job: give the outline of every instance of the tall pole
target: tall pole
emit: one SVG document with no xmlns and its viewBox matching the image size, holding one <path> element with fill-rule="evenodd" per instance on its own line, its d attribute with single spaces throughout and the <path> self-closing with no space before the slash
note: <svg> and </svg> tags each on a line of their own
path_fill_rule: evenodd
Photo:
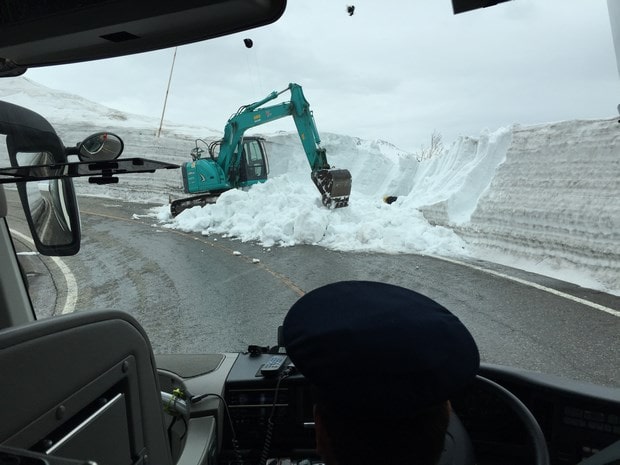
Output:
<svg viewBox="0 0 620 465">
<path fill-rule="evenodd" d="M 177 51 L 177 47 L 175 47 L 173 57 L 171 68 L 165 96 L 163 108 L 161 117 L 160 124 L 157 135 L 157 138 L 159 138 L 161 131 L 163 123 L 164 116 L 166 108 L 167 100 L 171 82 Z"/>
</svg>

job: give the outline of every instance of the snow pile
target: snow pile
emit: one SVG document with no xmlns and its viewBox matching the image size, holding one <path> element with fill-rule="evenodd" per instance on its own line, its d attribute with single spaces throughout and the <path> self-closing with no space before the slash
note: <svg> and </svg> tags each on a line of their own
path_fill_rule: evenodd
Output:
<svg viewBox="0 0 620 465">
<path fill-rule="evenodd" d="M 311 244 L 346 251 L 430 254 L 488 259 L 620 294 L 620 132 L 617 120 L 573 121 L 530 127 L 515 126 L 456 140 L 442 156 L 422 161 L 384 141 L 372 141 L 322 132 L 322 144 L 333 167 L 349 169 L 353 182 L 349 208 L 328 210 L 321 206 L 319 194 L 311 181 L 308 164 L 296 133 L 260 134 L 266 138 L 270 159 L 270 181 L 245 191 L 234 190 L 223 194 L 216 204 L 185 211 L 173 220 L 168 213 L 168 195 L 182 195 L 179 170 L 123 177 L 117 186 L 93 187 L 79 180 L 77 191 L 135 201 L 156 201 L 165 204 L 152 210 L 164 227 L 211 234 L 216 233 L 258 242 L 265 246 Z M 106 130 L 119 133 L 127 144 L 125 156 L 141 156 L 180 164 L 188 160 L 196 137 L 214 141 L 221 133 L 209 129 L 174 126 L 166 122 L 161 137 L 154 137 L 160 122 L 147 118 L 121 113 L 66 94 L 55 92 L 22 78 L 0 82 L 0 98 L 32 108 L 49 118 L 64 141 L 78 141 L 93 131 Z M 390 205 L 383 202 L 384 195 L 397 195 L 399 200 Z M 17 83 L 9 90 L 4 82 Z"/>
<path fill-rule="evenodd" d="M 318 245 L 338 250 L 397 253 L 414 252 L 452 256 L 464 253 L 466 245 L 451 229 L 431 226 L 420 211 L 412 207 L 403 206 L 394 208 L 375 197 L 354 193 L 348 208 L 329 210 L 322 206 L 319 195 L 308 176 L 302 178 L 285 174 L 245 191 L 237 190 L 228 191 L 221 196 L 216 204 L 193 208 L 182 212 L 176 219 L 170 219 L 167 205 L 157 209 L 159 219 L 163 222 L 165 227 L 176 228 L 186 231 L 199 231 L 206 235 L 213 233 L 230 235 L 245 241 L 255 240 L 267 247 L 275 245 L 288 246 L 299 244 Z"/>
</svg>

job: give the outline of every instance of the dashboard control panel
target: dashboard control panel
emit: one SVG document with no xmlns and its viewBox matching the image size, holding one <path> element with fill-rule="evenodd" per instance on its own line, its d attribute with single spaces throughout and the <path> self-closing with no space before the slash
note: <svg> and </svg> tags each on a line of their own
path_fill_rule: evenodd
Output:
<svg viewBox="0 0 620 465">
<path fill-rule="evenodd" d="M 302 375 L 296 374 L 286 356 L 278 355 L 276 360 L 272 354 L 245 355 L 241 353 L 228 375 L 224 394 L 230 418 L 224 427 L 223 455 L 225 463 L 227 457 L 233 458 L 240 455 L 248 459 L 252 459 L 269 457 L 271 465 L 286 464 L 311 464 L 320 463 L 315 451 L 313 412 L 313 398 L 311 390 Z M 272 368 L 274 364 L 282 366 L 276 367 L 277 374 Z"/>
</svg>

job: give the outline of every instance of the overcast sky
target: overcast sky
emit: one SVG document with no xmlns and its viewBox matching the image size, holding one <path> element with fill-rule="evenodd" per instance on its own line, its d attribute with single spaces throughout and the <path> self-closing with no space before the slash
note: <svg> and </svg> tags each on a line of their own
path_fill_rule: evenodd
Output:
<svg viewBox="0 0 620 465">
<path fill-rule="evenodd" d="M 385 139 L 410 152 L 428 143 L 434 130 L 441 134 L 446 144 L 460 135 L 476 135 L 486 128 L 492 130 L 514 123 L 531 124 L 572 119 L 605 118 L 615 116 L 620 97 L 620 86 L 606 0 L 517 0 L 455 16 L 449 0 L 396 0 L 381 2 L 374 0 L 350 0 L 356 7 L 354 16 L 346 14 L 347 3 L 330 0 L 289 0 L 287 10 L 278 22 L 262 28 L 178 48 L 165 117 L 173 122 L 198 124 L 221 131 L 228 117 L 240 106 L 261 99 L 271 91 L 284 89 L 290 81 L 300 83 L 311 106 L 320 132 L 332 132 L 370 139 Z M 29 70 L 25 76 L 46 86 L 72 92 L 116 109 L 160 118 L 174 50 L 167 50 L 83 64 Z M 263 132 L 295 129 L 290 118 L 258 129 Z M 246 49 L 243 38 L 251 38 L 255 46 Z"/>
</svg>

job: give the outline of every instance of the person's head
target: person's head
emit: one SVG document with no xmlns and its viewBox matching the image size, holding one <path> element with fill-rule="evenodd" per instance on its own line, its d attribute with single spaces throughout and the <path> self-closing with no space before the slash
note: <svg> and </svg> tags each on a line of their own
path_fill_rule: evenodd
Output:
<svg viewBox="0 0 620 465">
<path fill-rule="evenodd" d="M 430 465 L 436 463 L 441 453 L 449 416 L 449 398 L 473 380 L 479 367 L 478 349 L 470 333 L 456 316 L 434 301 L 413 291 L 401 287 L 369 281 L 347 281 L 327 285 L 310 292 L 298 300 L 290 309 L 283 323 L 283 340 L 289 356 L 297 368 L 316 389 L 315 414 L 317 449 L 328 465 L 398 464 L 403 465 L 416 463 Z"/>
</svg>

